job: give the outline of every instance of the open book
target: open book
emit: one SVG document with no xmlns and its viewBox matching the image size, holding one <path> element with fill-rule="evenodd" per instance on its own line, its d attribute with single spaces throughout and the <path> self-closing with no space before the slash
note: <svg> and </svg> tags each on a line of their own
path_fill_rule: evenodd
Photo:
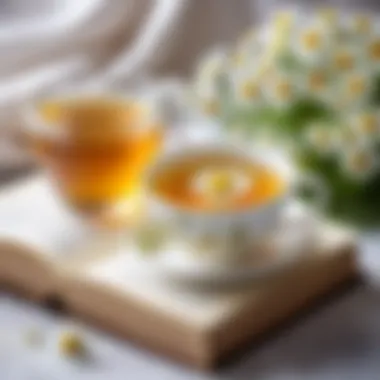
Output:
<svg viewBox="0 0 380 380">
<path fill-rule="evenodd" d="M 163 282 L 151 276 L 136 273 L 128 264 L 128 248 L 121 249 L 117 239 L 95 235 L 76 222 L 62 207 L 44 178 L 32 178 L 5 190 L 0 195 L 0 283 L 22 291 L 26 295 L 39 302 L 53 299 L 64 305 L 70 312 L 179 360 L 200 367 L 211 367 L 250 339 L 271 329 L 315 300 L 356 276 L 353 239 L 351 234 L 328 227 L 322 229 L 319 248 L 312 252 L 307 252 L 298 262 L 270 278 L 248 286 L 227 291 L 194 291 Z"/>
</svg>

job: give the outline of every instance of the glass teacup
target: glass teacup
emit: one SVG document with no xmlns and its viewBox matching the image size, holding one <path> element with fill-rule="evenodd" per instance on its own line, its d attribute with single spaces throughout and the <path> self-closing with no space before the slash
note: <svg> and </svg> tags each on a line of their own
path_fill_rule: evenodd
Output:
<svg viewBox="0 0 380 380">
<path fill-rule="evenodd" d="M 82 95 L 57 97 L 40 100 L 28 108 L 25 129 L 30 147 L 48 173 L 49 177 L 63 200 L 74 212 L 93 222 L 104 224 L 123 223 L 136 216 L 142 206 L 142 184 L 144 172 L 159 151 L 162 143 L 163 130 L 160 118 L 153 103 L 135 98 L 126 98 L 113 94 Z"/>
</svg>

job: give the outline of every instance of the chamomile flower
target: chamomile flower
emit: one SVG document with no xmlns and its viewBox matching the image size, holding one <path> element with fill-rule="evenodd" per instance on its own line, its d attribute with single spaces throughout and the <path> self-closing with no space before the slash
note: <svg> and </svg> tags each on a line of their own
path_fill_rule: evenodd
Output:
<svg viewBox="0 0 380 380">
<path fill-rule="evenodd" d="M 379 112 L 373 111 L 363 111 L 350 117 L 350 124 L 353 129 L 359 134 L 364 137 L 372 139 L 380 137 L 380 117 Z"/>
<path fill-rule="evenodd" d="M 246 101 L 253 102 L 257 102 L 261 100 L 262 91 L 261 88 L 260 84 L 255 77 L 254 79 L 249 79 L 243 83 L 242 83 L 240 88 L 239 89 L 239 93 L 240 97 Z"/>
<path fill-rule="evenodd" d="M 285 51 L 288 41 L 288 40 L 285 34 L 280 33 L 276 30 L 272 30 L 267 43 L 265 51 L 265 55 L 269 58 L 274 59 L 280 55 L 283 51 Z"/>
<path fill-rule="evenodd" d="M 364 57 L 370 64 L 370 65 L 376 69 L 380 69 L 380 34 L 377 34 L 369 39 L 369 40 L 365 45 Z"/>
<path fill-rule="evenodd" d="M 269 31 L 267 38 L 266 45 L 266 54 L 271 57 L 274 58 L 280 54 L 285 51 L 288 46 L 290 41 L 290 37 L 294 26 L 294 14 L 290 12 L 284 12 L 278 12 L 274 15 L 273 22 L 273 27 Z"/>
<path fill-rule="evenodd" d="M 338 115 L 339 115 L 349 110 L 352 105 L 349 101 L 347 96 L 343 96 L 341 89 L 341 85 L 338 81 L 334 86 L 328 94 L 327 93 L 326 99 L 331 110 Z"/>
<path fill-rule="evenodd" d="M 263 76 L 261 72 L 259 72 L 259 67 L 260 61 L 252 62 L 252 65 L 246 65 L 238 69 L 232 70 L 231 69 L 229 81 L 230 79 L 231 88 L 235 101 L 239 104 L 246 104 L 254 107 L 263 101 L 262 90 Z"/>
<path fill-rule="evenodd" d="M 349 24 L 349 30 L 355 34 L 353 35 L 364 37 L 366 37 L 370 35 L 374 28 L 374 23 L 370 15 L 363 13 L 355 13 L 350 17 Z"/>
<path fill-rule="evenodd" d="M 254 36 L 244 36 L 244 40 L 243 38 L 242 41 L 238 41 L 236 48 L 229 55 L 228 63 L 231 67 L 231 70 L 244 70 L 248 67 L 255 66 L 257 60 L 262 54 L 263 48 L 258 39 L 253 37 Z"/>
<path fill-rule="evenodd" d="M 347 72 L 356 68 L 358 64 L 358 58 L 356 53 L 354 49 L 350 46 L 345 46 L 337 49 L 332 56 L 332 65 L 334 69 L 338 72 Z"/>
<path fill-rule="evenodd" d="M 217 78 L 224 70 L 226 66 L 227 58 L 226 52 L 219 50 L 214 50 L 209 54 L 204 57 L 197 68 L 195 76 L 195 87 L 197 92 L 206 97 L 211 97 L 215 94 L 216 90 L 216 82 Z"/>
<path fill-rule="evenodd" d="M 330 91 L 330 87 L 331 83 L 330 73 L 325 69 L 319 66 L 317 67 L 312 67 L 306 71 L 306 72 L 302 77 L 302 83 L 305 93 L 310 94 L 318 98 L 322 98 L 323 100 L 327 96 Z"/>
<path fill-rule="evenodd" d="M 331 50 L 332 46 L 332 38 L 330 30 L 324 28 L 320 25 L 318 23 L 314 23 L 313 25 L 303 28 L 297 32 L 293 38 L 294 39 L 293 44 L 294 53 L 299 57 L 308 61 L 315 62 L 319 62 L 324 60 L 327 54 Z"/>
<path fill-rule="evenodd" d="M 227 59 L 227 53 L 223 50 L 216 49 L 210 53 L 205 56 L 201 61 L 198 67 L 197 73 L 197 77 L 201 79 L 207 79 L 216 75 L 222 71 Z"/>
<path fill-rule="evenodd" d="M 346 150 L 342 158 L 342 166 L 343 170 L 347 172 L 351 177 L 359 180 L 363 180 L 368 179 L 377 171 L 378 167 L 378 160 L 374 151 L 369 147 L 361 144 L 353 148 Z"/>
<path fill-rule="evenodd" d="M 203 59 L 197 69 L 194 82 L 194 91 L 198 104 L 202 111 L 208 115 L 213 116 L 217 115 L 220 110 L 220 106 L 218 97 L 217 80 L 218 76 L 222 74 L 226 64 L 227 56 L 225 52 L 220 50 L 216 50 L 205 56 Z"/>
<path fill-rule="evenodd" d="M 216 203 L 215 204 L 233 201 L 246 193 L 252 185 L 252 178 L 245 171 L 230 167 L 225 168 L 218 167 L 214 168 L 210 168 L 203 170 L 195 176 L 191 185 L 193 190 L 196 195 L 200 196 L 209 202 Z"/>
<path fill-rule="evenodd" d="M 317 123 L 310 125 L 305 134 L 306 141 L 312 149 L 321 154 L 327 154 L 334 153 L 337 147 L 337 132 L 333 126 L 322 124 Z"/>
<path fill-rule="evenodd" d="M 332 52 L 337 45 L 338 47 L 340 43 L 347 38 L 347 30 L 345 17 L 342 17 L 341 12 L 338 12 L 336 8 L 326 7 L 319 10 L 316 15 L 316 21 L 323 29 L 329 35 L 331 48 Z"/>
<path fill-rule="evenodd" d="M 235 79 L 234 83 L 235 97 L 238 103 L 248 104 L 252 106 L 259 105 L 262 101 L 263 97 L 262 90 L 262 85 L 260 79 L 255 75 L 242 75 Z"/>
<path fill-rule="evenodd" d="M 349 72 L 346 76 L 342 77 L 342 84 L 341 88 L 342 92 L 342 98 L 346 100 L 348 104 L 361 104 L 367 100 L 370 93 L 372 89 L 372 82 L 371 78 L 368 74 L 363 71 L 356 71 L 352 72 Z"/>
<path fill-rule="evenodd" d="M 265 93 L 265 97 L 267 101 L 275 106 L 287 106 L 293 103 L 298 97 L 300 93 L 300 89 L 298 83 L 295 83 L 294 78 L 290 76 L 279 73 L 274 73 L 274 75 L 266 81 L 264 87 Z"/>
<path fill-rule="evenodd" d="M 220 101 L 217 94 L 216 83 L 211 82 L 209 83 L 201 83 L 197 84 L 192 95 L 195 99 L 194 103 L 195 103 L 198 108 L 205 114 L 209 116 L 217 116 L 220 111 Z"/>
<path fill-rule="evenodd" d="M 220 100 L 217 95 L 216 86 L 214 89 L 211 85 L 209 86 L 199 86 L 191 95 L 191 100 L 198 109 L 203 113 L 211 117 L 214 117 L 220 114 L 221 108 Z"/>
<path fill-rule="evenodd" d="M 274 14 L 273 21 L 273 25 L 276 30 L 281 31 L 288 30 L 294 25 L 295 19 L 295 13 L 290 11 L 279 11 Z"/>
</svg>

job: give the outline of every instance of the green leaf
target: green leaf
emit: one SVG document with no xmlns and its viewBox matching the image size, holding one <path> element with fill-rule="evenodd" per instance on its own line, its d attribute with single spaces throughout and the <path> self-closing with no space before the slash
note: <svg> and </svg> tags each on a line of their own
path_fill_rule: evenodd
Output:
<svg viewBox="0 0 380 380">
<path fill-rule="evenodd" d="M 327 107 L 320 103 L 314 100 L 310 99 L 305 99 L 297 102 L 288 109 L 284 114 L 280 121 L 280 126 L 282 130 L 282 133 L 289 136 L 300 135 L 308 125 L 312 122 L 319 120 L 329 120 L 333 119 L 333 114 Z"/>
<path fill-rule="evenodd" d="M 277 108 L 268 106 L 259 108 L 244 108 L 236 109 L 234 114 L 231 113 L 228 124 L 230 127 L 234 125 L 244 125 L 246 130 L 252 130 L 253 134 L 265 130 L 275 136 L 287 139 L 291 139 L 294 137 L 300 136 L 309 123 L 318 120 L 334 120 L 334 114 L 325 106 L 311 99 L 306 99 L 299 101 L 287 108 Z"/>
<path fill-rule="evenodd" d="M 336 158 L 332 156 L 328 157 L 322 156 L 307 149 L 297 149 L 296 156 L 296 160 L 301 170 L 314 174 L 319 177 L 326 186 L 329 191 L 329 204 L 326 210 L 330 217 L 336 220 L 351 224 L 357 227 L 368 227 L 380 226 L 380 199 L 379 195 L 380 181 L 380 175 L 378 174 L 368 181 L 364 183 L 351 177 L 342 170 Z"/>
<path fill-rule="evenodd" d="M 379 74 L 374 78 L 373 89 L 372 93 L 370 97 L 370 101 L 371 105 L 375 106 L 379 106 L 380 104 L 380 74 Z"/>
</svg>

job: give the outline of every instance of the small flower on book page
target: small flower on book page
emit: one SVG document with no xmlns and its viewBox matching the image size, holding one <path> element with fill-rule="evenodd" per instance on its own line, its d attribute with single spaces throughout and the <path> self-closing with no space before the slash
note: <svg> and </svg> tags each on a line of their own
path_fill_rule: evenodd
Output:
<svg viewBox="0 0 380 380">
<path fill-rule="evenodd" d="M 86 350 L 85 343 L 83 337 L 79 333 L 72 331 L 65 331 L 61 333 L 58 342 L 58 346 L 60 354 L 65 357 L 72 358 L 76 358 L 81 357 L 85 354 Z"/>
</svg>

